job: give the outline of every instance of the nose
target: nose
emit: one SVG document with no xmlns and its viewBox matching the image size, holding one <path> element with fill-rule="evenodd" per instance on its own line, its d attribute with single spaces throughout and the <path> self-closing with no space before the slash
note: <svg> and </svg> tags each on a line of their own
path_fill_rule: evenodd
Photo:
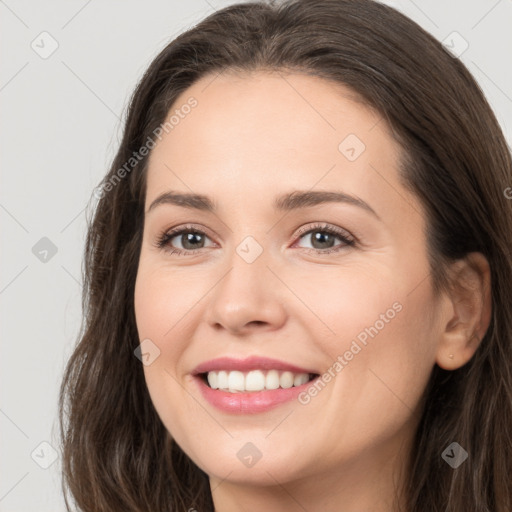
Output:
<svg viewBox="0 0 512 512">
<path fill-rule="evenodd" d="M 252 332 L 272 331 L 280 328 L 286 320 L 287 314 L 285 304 L 287 303 L 286 288 L 276 276 L 279 272 L 278 265 L 272 265 L 264 252 L 254 261 L 248 262 L 234 252 L 229 270 L 223 275 L 208 296 L 208 305 L 206 313 L 207 322 L 214 329 L 219 331 L 223 329 L 231 334 L 246 335 Z"/>
</svg>

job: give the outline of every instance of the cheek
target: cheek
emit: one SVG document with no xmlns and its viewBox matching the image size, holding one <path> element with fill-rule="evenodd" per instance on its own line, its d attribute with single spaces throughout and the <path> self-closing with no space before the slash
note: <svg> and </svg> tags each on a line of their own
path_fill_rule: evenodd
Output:
<svg viewBox="0 0 512 512">
<path fill-rule="evenodd" d="M 185 341 L 189 336 L 187 332 L 187 314 L 197 301 L 197 295 L 188 287 L 177 286 L 174 278 L 161 270 L 146 269 L 143 264 L 139 269 L 135 286 L 134 303 L 137 328 L 140 341 L 149 340 L 153 347 L 153 354 L 158 354 L 150 364 L 143 366 L 145 380 L 152 404 L 165 427 L 178 441 L 186 444 L 187 435 L 184 426 L 183 418 L 195 418 L 198 412 L 188 410 L 190 403 L 184 395 L 183 385 L 179 383 L 179 363 L 187 345 Z"/>
<path fill-rule="evenodd" d="M 173 309 L 173 306 L 170 301 L 172 297 L 169 285 L 165 280 L 159 279 L 158 273 L 151 270 L 141 261 L 136 280 L 134 301 L 136 321 L 140 337 L 148 337 L 150 332 L 154 335 L 157 333 L 162 333 L 170 327 L 166 323 L 170 322 Z"/>
<path fill-rule="evenodd" d="M 184 279 L 177 273 L 155 266 L 155 269 L 143 264 L 139 269 L 135 287 L 134 303 L 137 328 L 141 339 L 148 338 L 155 339 L 156 343 L 162 344 L 164 340 L 172 340 L 173 344 L 166 341 L 166 347 L 161 347 L 167 350 L 167 346 L 176 346 L 181 338 L 175 334 L 186 329 L 188 319 L 201 296 L 202 291 L 193 280 Z"/>
<path fill-rule="evenodd" d="M 384 291 L 379 294 L 368 294 L 366 309 L 348 305 L 343 316 L 347 333 L 338 344 L 336 355 L 341 355 L 344 361 L 343 376 L 334 386 L 341 401 L 360 416 L 356 424 L 370 425 L 380 420 L 382 425 L 389 423 L 390 431 L 407 421 L 418 404 L 435 362 L 436 338 L 438 334 L 430 313 L 432 306 L 430 291 L 427 285 L 412 292 L 408 291 Z M 344 329 L 341 317 L 338 321 L 339 330 Z"/>
<path fill-rule="evenodd" d="M 325 344 L 338 348 L 348 346 L 353 339 L 358 337 L 362 343 L 371 336 L 367 330 L 375 331 L 374 325 L 379 332 L 383 330 L 401 314 L 407 283 L 403 282 L 402 277 L 393 274 L 392 269 L 386 262 L 369 264 L 354 262 L 336 272 L 332 269 L 313 269 L 309 276 L 306 271 L 295 277 L 293 289 L 310 311 L 308 315 L 317 329 L 315 338 Z"/>
<path fill-rule="evenodd" d="M 194 324 L 197 320 L 198 302 L 208 288 L 203 289 L 198 281 L 188 280 L 175 271 L 171 272 L 161 266 L 150 263 L 141 258 L 141 265 L 138 271 L 135 287 L 134 300 L 136 323 L 140 342 L 150 339 L 149 346 L 157 355 L 151 363 L 143 368 L 147 386 L 155 408 L 168 428 L 177 428 L 173 418 L 188 417 L 187 412 L 179 409 L 189 402 L 183 398 L 183 388 L 180 383 L 184 370 L 182 364 L 183 358 L 193 334 Z"/>
<path fill-rule="evenodd" d="M 346 440 L 324 456 L 334 461 L 343 454 L 355 454 L 371 445 L 377 445 L 396 436 L 398 432 L 403 432 L 409 422 L 419 418 L 415 413 L 435 362 L 435 332 L 426 313 L 431 306 L 429 290 L 401 291 L 399 286 L 393 291 L 386 288 L 377 291 L 374 284 L 373 294 L 370 289 L 354 294 L 359 299 L 366 297 L 365 307 L 344 297 L 337 305 L 338 316 L 332 316 L 335 333 L 321 342 L 323 350 L 328 356 L 329 366 L 333 375 L 325 389 L 320 391 L 305 408 L 323 416 L 325 431 L 321 433 L 323 438 L 337 435 Z M 305 424 L 302 431 L 311 436 L 318 436 L 318 425 L 313 423 L 310 428 Z"/>
<path fill-rule="evenodd" d="M 402 272 L 393 272 L 388 268 L 387 272 L 383 269 L 375 269 L 371 272 L 355 271 L 336 280 L 315 281 L 322 289 L 312 286 L 302 289 L 303 296 L 308 298 L 308 303 L 315 304 L 315 310 L 322 321 L 322 332 L 315 329 L 316 344 L 326 355 L 331 373 L 337 376 L 331 380 L 331 389 L 338 397 L 341 402 L 362 415 L 361 422 L 366 424 L 377 411 L 394 410 L 403 421 L 417 403 L 421 396 L 435 362 L 436 341 L 439 334 L 436 329 L 431 290 L 428 280 L 417 286 L 422 278 Z"/>
<path fill-rule="evenodd" d="M 144 364 L 143 368 L 147 387 L 157 411 L 160 415 L 164 412 L 167 406 L 164 402 L 177 396 L 178 391 L 178 385 L 174 377 L 178 374 L 176 366 L 184 349 L 184 344 L 179 341 L 185 339 L 183 329 L 186 323 L 180 321 L 185 315 L 187 308 L 187 300 L 182 297 L 170 278 L 157 271 L 147 270 L 142 265 L 138 273 L 135 288 L 134 303 L 136 322 L 139 340 L 146 348 L 141 351 L 151 353 L 149 364 Z"/>
</svg>

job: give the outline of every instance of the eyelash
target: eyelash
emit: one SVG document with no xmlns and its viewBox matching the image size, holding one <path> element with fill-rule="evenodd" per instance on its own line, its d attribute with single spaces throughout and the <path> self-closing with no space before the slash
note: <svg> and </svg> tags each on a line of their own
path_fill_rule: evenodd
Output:
<svg viewBox="0 0 512 512">
<path fill-rule="evenodd" d="M 322 224 L 321 223 L 305 228 L 301 228 L 298 233 L 298 239 L 315 231 L 335 235 L 345 244 L 337 248 L 321 249 L 317 249 L 303 248 L 308 252 L 312 252 L 316 254 L 326 254 L 334 252 L 339 252 L 346 247 L 352 247 L 356 245 L 356 240 L 344 230 L 335 227 L 328 224 Z M 186 225 L 188 226 L 175 228 L 160 235 L 155 243 L 156 247 L 170 254 L 181 255 L 193 255 L 205 248 L 190 250 L 184 250 L 170 247 L 169 242 L 177 236 L 187 233 L 191 233 L 209 236 L 203 230 L 198 229 L 191 225 Z"/>
</svg>

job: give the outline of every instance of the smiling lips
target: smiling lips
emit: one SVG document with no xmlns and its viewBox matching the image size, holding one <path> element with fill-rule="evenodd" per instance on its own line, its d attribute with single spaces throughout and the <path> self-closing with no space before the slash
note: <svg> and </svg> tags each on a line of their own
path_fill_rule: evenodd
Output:
<svg viewBox="0 0 512 512">
<path fill-rule="evenodd" d="M 199 365 L 192 373 L 196 380 L 205 399 L 216 407 L 226 412 L 239 413 L 254 413 L 267 411 L 294 398 L 313 380 L 320 375 L 312 370 L 295 366 L 278 360 L 255 356 L 243 360 L 226 357 L 208 361 Z"/>
</svg>

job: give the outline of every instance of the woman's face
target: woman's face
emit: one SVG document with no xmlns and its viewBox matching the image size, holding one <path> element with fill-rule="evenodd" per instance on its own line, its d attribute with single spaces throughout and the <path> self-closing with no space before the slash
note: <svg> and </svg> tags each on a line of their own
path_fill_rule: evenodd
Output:
<svg viewBox="0 0 512 512">
<path fill-rule="evenodd" d="M 213 479 L 274 485 L 357 467 L 367 475 L 385 469 L 399 449 L 408 444 L 416 424 L 418 404 L 436 359 L 436 344 L 442 329 L 440 304 L 434 299 L 427 258 L 424 213 L 419 201 L 405 190 L 398 179 L 399 149 L 384 120 L 350 98 L 348 90 L 312 76 L 257 73 L 243 78 L 228 74 L 205 77 L 180 95 L 168 117 L 175 116 L 151 154 L 148 169 L 144 232 L 135 292 L 136 321 L 145 359 L 144 373 L 152 402 L 165 426 L 189 457 Z M 209 381 L 224 390 L 208 387 L 204 374 L 210 369 Z M 163 236 L 176 228 L 187 232 Z M 172 194 L 190 197 L 173 200 Z M 304 384 L 312 373 L 318 377 Z"/>
</svg>

